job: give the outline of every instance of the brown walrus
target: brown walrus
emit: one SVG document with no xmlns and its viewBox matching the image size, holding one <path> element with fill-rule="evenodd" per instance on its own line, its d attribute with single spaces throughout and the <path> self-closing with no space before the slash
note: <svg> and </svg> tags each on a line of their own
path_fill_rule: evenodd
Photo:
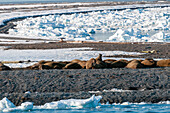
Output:
<svg viewBox="0 0 170 113">
<path fill-rule="evenodd" d="M 140 68 L 144 68 L 144 66 L 140 61 L 136 60 L 132 60 L 131 62 L 127 64 L 126 68 L 130 68 L 135 69 Z"/>
<path fill-rule="evenodd" d="M 83 68 L 79 65 L 81 64 L 76 63 L 72 63 L 72 62 L 68 64 L 62 69 L 80 69 Z"/>
<path fill-rule="evenodd" d="M 167 60 L 161 60 L 157 61 L 157 66 L 160 67 L 170 67 L 170 59 L 165 59 Z"/>
</svg>

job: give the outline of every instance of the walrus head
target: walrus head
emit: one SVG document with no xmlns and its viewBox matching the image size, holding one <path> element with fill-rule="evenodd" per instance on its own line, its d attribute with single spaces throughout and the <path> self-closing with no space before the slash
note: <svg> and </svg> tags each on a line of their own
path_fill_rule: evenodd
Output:
<svg viewBox="0 0 170 113">
<path fill-rule="evenodd" d="M 99 54 L 97 58 L 95 59 L 98 60 L 102 61 L 102 54 Z"/>
</svg>

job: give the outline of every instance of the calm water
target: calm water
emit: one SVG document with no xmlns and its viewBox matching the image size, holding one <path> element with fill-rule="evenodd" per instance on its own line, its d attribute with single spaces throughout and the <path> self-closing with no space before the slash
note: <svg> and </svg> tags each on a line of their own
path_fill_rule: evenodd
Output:
<svg viewBox="0 0 170 113">
<path fill-rule="evenodd" d="M 21 4 L 28 3 L 50 3 L 57 2 L 55 3 L 59 2 L 61 3 L 62 2 L 92 2 L 107 1 L 144 1 L 142 0 L 0 0 L 0 4 L 12 4 L 23 3 Z M 154 0 L 143 0 L 146 1 L 156 1 Z"/>
</svg>

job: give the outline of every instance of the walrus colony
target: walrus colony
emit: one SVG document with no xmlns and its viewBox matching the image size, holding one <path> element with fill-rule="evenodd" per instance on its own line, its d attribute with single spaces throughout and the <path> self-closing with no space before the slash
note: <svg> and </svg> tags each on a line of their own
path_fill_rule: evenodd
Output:
<svg viewBox="0 0 170 113">
<path fill-rule="evenodd" d="M 48 61 L 42 60 L 35 64 L 25 68 L 11 68 L 7 66 L 2 63 L 0 63 L 0 71 L 7 70 L 25 69 L 36 70 L 53 69 L 95 69 L 118 68 L 130 68 L 134 69 L 143 68 L 148 68 L 165 67 L 170 67 L 170 59 L 160 60 L 157 61 L 153 59 L 138 60 L 136 59 L 129 61 L 124 59 L 118 60 L 110 59 L 102 60 L 102 54 L 98 54 L 100 55 L 96 58 L 91 58 L 91 59 L 87 61 L 83 61 L 78 59 L 75 59 L 71 61 L 58 62 L 54 61 Z"/>
</svg>

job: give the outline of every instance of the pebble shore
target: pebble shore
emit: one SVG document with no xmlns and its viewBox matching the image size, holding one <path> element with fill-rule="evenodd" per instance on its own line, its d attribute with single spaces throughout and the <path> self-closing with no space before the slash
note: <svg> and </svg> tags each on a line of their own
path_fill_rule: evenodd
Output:
<svg viewBox="0 0 170 113">
<path fill-rule="evenodd" d="M 93 94 L 97 95 L 101 95 L 103 97 L 100 103 L 104 103 L 108 102 L 111 103 L 134 102 L 153 102 L 153 103 L 161 101 L 165 101 L 170 100 L 170 88 L 169 84 L 170 72 L 170 67 L 163 67 L 165 68 L 135 69 L 120 68 L 106 69 L 88 69 L 90 70 L 82 69 L 72 69 L 62 70 L 58 69 L 50 70 L 27 70 L 5 71 L 0 71 L 0 101 L 4 97 L 6 97 L 12 101 L 15 105 L 19 105 L 23 102 L 28 101 L 34 102 L 35 105 L 41 105 L 48 102 L 55 101 L 63 99 L 76 98 L 87 98 L 93 95 Z M 103 90 L 110 90 L 114 88 L 121 89 L 126 91 L 114 92 L 106 92 Z M 93 93 L 88 91 L 101 91 Z M 30 93 L 26 93 L 24 92 L 30 91 Z"/>
</svg>

